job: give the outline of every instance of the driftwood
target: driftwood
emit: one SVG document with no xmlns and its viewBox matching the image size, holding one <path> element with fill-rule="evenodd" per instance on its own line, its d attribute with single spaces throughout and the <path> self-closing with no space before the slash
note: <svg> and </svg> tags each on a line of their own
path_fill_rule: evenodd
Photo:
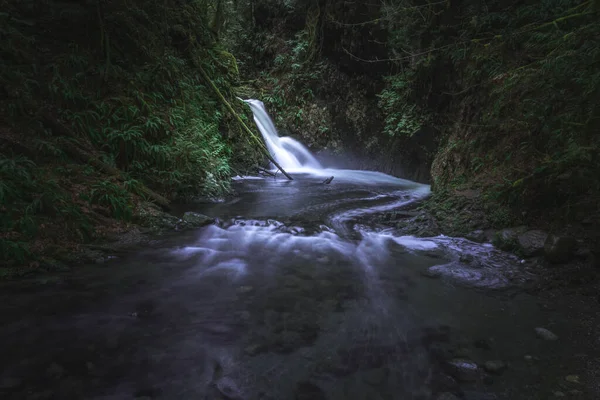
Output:
<svg viewBox="0 0 600 400">
<path fill-rule="evenodd" d="M 322 182 L 325 184 L 330 184 L 334 178 L 334 176 L 332 176 L 328 178 L 324 181 Z"/>
<path fill-rule="evenodd" d="M 225 98 L 217 87 L 212 81 L 208 75 L 204 70 L 199 63 L 195 63 L 203 77 L 209 84 L 222 102 L 230 112 L 236 119 L 242 127 L 259 145 L 268 159 L 290 180 L 294 180 L 279 164 L 270 154 L 268 150 L 265 146 L 263 142 L 257 137 L 244 122 L 235 111 L 231 105 Z"/>
<path fill-rule="evenodd" d="M 65 140 L 61 142 L 63 150 L 71 157 L 83 163 L 88 163 L 98 169 L 103 171 L 108 174 L 112 175 L 121 181 L 125 180 L 120 170 L 109 165 L 94 157 L 70 141 Z M 52 129 L 56 133 L 62 136 L 67 137 L 76 138 L 77 136 L 66 126 L 48 114 L 42 114 L 41 117 L 44 124 Z M 170 209 L 169 200 L 146 187 L 143 184 L 140 189 L 142 193 L 166 210 Z"/>
</svg>

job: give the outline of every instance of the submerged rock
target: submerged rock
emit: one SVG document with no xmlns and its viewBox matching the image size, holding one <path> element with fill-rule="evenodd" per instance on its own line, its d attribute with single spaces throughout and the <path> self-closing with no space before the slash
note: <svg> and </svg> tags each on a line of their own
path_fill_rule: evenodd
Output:
<svg viewBox="0 0 600 400">
<path fill-rule="evenodd" d="M 537 327 L 536 329 L 535 327 L 535 332 L 539 338 L 549 341 L 554 341 L 558 340 L 558 336 L 552 332 L 547 329 L 541 327 Z"/>
<path fill-rule="evenodd" d="M 544 245 L 544 254 L 546 259 L 551 263 L 559 264 L 568 262 L 573 256 L 577 247 L 577 242 L 574 237 L 554 235 L 548 235 Z"/>
<path fill-rule="evenodd" d="M 546 232 L 539 230 L 532 230 L 524 233 L 518 236 L 518 241 L 519 247 L 524 256 L 531 257 L 543 254 L 544 250 L 544 246 L 548 235 Z"/>
</svg>

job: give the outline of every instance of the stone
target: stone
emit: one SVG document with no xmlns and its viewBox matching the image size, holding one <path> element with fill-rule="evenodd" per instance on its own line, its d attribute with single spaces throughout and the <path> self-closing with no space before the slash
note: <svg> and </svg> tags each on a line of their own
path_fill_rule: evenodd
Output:
<svg viewBox="0 0 600 400">
<path fill-rule="evenodd" d="M 202 214 L 193 212 L 187 212 L 183 215 L 182 219 L 187 226 L 196 228 L 211 224 L 215 221 L 215 219 Z"/>
<path fill-rule="evenodd" d="M 476 363 L 470 360 L 457 358 L 452 360 L 447 363 L 448 369 L 449 374 L 459 381 L 465 382 L 469 382 L 476 381 L 480 374 L 479 368 Z"/>
<path fill-rule="evenodd" d="M 554 235 L 550 234 L 547 238 L 544 245 L 544 255 L 547 261 L 554 264 L 559 264 L 568 262 L 574 255 L 577 247 L 577 242 L 573 237 Z"/>
<path fill-rule="evenodd" d="M 484 364 L 484 370 L 490 373 L 496 374 L 500 374 L 504 372 L 508 365 L 504 362 L 499 360 L 489 360 L 491 361 L 486 361 Z"/>
<path fill-rule="evenodd" d="M 465 235 L 465 238 L 471 241 L 479 243 L 484 243 L 486 240 L 486 235 L 484 231 L 482 230 L 475 230 Z"/>
<path fill-rule="evenodd" d="M 518 240 L 519 247 L 524 257 L 531 257 L 541 255 L 543 254 L 544 250 L 545 243 L 548 236 L 546 232 L 539 230 L 530 230 L 518 236 L 517 240 Z"/>
<path fill-rule="evenodd" d="M 471 254 L 461 254 L 459 260 L 460 262 L 468 264 L 472 263 L 474 260 L 474 256 Z"/>
<path fill-rule="evenodd" d="M 541 327 L 537 327 L 536 329 L 535 327 L 535 332 L 539 338 L 549 341 L 554 341 L 558 340 L 558 336 L 556 335 L 552 332 L 547 329 Z"/>
<path fill-rule="evenodd" d="M 236 383 L 232 378 L 228 377 L 222 377 L 216 382 L 216 386 L 219 391 L 226 399 L 233 400 L 242 400 L 243 398 L 241 391 Z"/>
</svg>

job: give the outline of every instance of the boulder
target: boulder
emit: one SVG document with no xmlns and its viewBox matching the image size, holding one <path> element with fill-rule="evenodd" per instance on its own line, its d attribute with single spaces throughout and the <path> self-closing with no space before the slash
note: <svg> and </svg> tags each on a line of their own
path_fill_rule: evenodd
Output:
<svg viewBox="0 0 600 400">
<path fill-rule="evenodd" d="M 530 230 L 518 236 L 517 240 L 518 240 L 519 247 L 524 257 L 531 257 L 541 255 L 544 253 L 544 248 L 546 240 L 548 236 L 546 232 L 539 230 Z"/>
<path fill-rule="evenodd" d="M 483 243 L 487 240 L 486 235 L 484 231 L 482 230 L 475 230 L 465 235 L 465 238 L 474 242 L 481 243 Z"/>
<path fill-rule="evenodd" d="M 547 238 L 544 245 L 544 255 L 547 261 L 554 264 L 566 263 L 573 257 L 577 248 L 577 242 L 574 237 L 556 235 L 550 234 Z"/>
<path fill-rule="evenodd" d="M 194 227 L 194 228 L 203 226 L 208 225 L 214 222 L 214 218 L 212 218 L 202 214 L 194 212 L 187 212 L 183 215 L 182 219 L 188 227 Z"/>
</svg>

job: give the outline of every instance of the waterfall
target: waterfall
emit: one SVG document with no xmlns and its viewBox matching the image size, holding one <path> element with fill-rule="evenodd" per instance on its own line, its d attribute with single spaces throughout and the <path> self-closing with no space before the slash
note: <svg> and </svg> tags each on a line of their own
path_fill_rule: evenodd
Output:
<svg viewBox="0 0 600 400">
<path fill-rule="evenodd" d="M 299 142 L 289 137 L 279 137 L 278 132 L 266 110 L 263 102 L 259 100 L 250 99 L 245 101 L 250 107 L 254 116 L 254 120 L 262 135 L 269 151 L 273 157 L 284 169 L 292 171 L 297 170 L 319 170 L 323 168 L 321 165 L 306 147 Z"/>
</svg>

